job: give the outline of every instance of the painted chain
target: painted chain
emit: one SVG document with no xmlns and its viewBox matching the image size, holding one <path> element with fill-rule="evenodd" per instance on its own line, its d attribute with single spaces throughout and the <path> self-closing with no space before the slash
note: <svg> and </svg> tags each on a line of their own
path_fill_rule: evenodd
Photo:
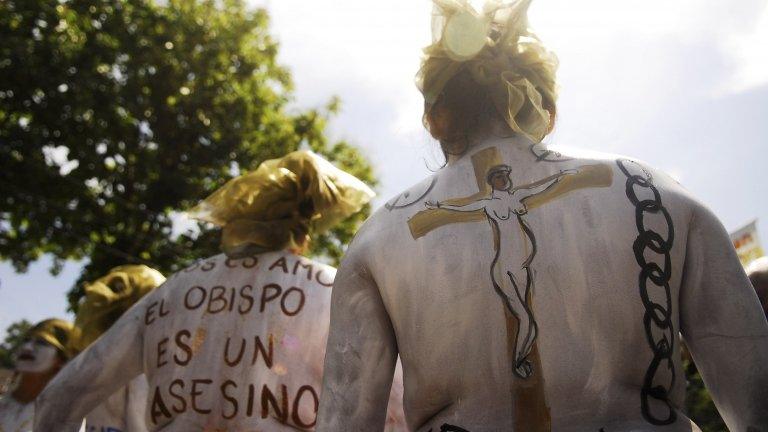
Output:
<svg viewBox="0 0 768 432">
<path fill-rule="evenodd" d="M 646 337 L 651 349 L 653 357 L 645 375 L 641 392 L 641 411 L 645 420 L 654 425 L 666 425 L 676 422 L 677 414 L 669 399 L 675 380 L 675 371 L 673 363 L 674 342 L 676 337 L 672 319 L 672 297 L 669 283 L 672 271 L 671 254 L 674 238 L 674 227 L 670 214 L 664 206 L 658 189 L 654 186 L 651 174 L 632 160 L 621 159 L 616 162 L 627 178 L 626 187 L 626 196 L 635 207 L 636 223 L 638 234 L 633 246 L 635 258 L 641 269 L 639 276 L 639 291 L 645 310 L 643 319 Z M 645 227 L 645 218 L 647 214 L 663 216 L 668 229 L 665 236 Z M 665 367 L 670 371 L 671 377 L 668 386 L 653 383 L 661 367 Z M 651 412 L 650 405 L 651 398 L 666 405 L 667 415 L 659 416 Z M 663 258 L 663 263 L 646 260 L 645 253 L 648 249 Z M 649 191 L 653 194 L 653 199 L 639 199 L 636 191 L 638 187 Z M 648 290 L 664 294 L 664 300 L 660 303 L 652 300 Z M 630 164 L 640 167 L 644 175 L 632 174 L 629 169 Z"/>
</svg>

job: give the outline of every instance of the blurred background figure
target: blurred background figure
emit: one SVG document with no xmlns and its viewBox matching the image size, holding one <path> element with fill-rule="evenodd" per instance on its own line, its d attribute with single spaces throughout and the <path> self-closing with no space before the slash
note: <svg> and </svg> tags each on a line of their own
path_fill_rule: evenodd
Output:
<svg viewBox="0 0 768 432">
<path fill-rule="evenodd" d="M 4 394 L 9 390 L 12 379 L 14 375 L 12 370 L 7 369 L 3 368 L 0 368 L 0 397 Z"/>
<path fill-rule="evenodd" d="M 33 424 L 35 405 L 35 400 L 49 382 L 59 371 L 71 357 L 71 352 L 67 347 L 71 340 L 72 332 L 72 324 L 66 321 L 54 318 L 45 320 L 37 324 L 28 332 L 24 342 L 14 354 L 16 379 L 14 385 L 8 393 L 0 398 L 0 432 L 27 432 L 33 430 Z"/>
<path fill-rule="evenodd" d="M 192 216 L 222 227 L 221 246 L 225 253 L 208 257 L 173 275 L 160 287 L 146 296 L 67 367 L 42 394 L 36 419 L 36 432 L 76 431 L 78 420 L 109 395 L 143 372 L 149 383 L 147 426 L 150 431 L 256 430 L 275 431 L 312 429 L 316 422 L 335 268 L 300 255 L 309 247 L 310 236 L 325 232 L 361 210 L 375 194 L 361 181 L 310 151 L 295 151 L 282 158 L 266 161 L 253 171 L 233 179 L 192 210 Z M 392 394 L 389 430 L 400 430 L 404 423 L 401 406 L 402 384 L 398 381 Z M 77 393 L 78 399 L 63 402 L 63 396 Z"/>
<path fill-rule="evenodd" d="M 85 350 L 115 323 L 125 312 L 145 295 L 165 282 L 165 278 L 160 272 L 145 265 L 124 265 L 112 269 L 108 274 L 85 286 L 85 297 L 79 306 L 75 321 L 72 351 L 80 353 Z M 146 430 L 145 417 L 148 394 L 147 378 L 142 374 L 132 380 L 86 416 L 86 432 L 119 431 L 141 432 Z"/>
<path fill-rule="evenodd" d="M 753 261 L 747 266 L 746 270 L 750 280 L 757 294 L 767 318 L 768 316 L 768 257 L 762 257 Z"/>
</svg>

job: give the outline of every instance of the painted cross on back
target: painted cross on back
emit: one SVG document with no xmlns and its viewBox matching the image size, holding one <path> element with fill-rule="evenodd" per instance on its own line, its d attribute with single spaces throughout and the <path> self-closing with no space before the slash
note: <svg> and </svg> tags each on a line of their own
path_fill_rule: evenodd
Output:
<svg viewBox="0 0 768 432">
<path fill-rule="evenodd" d="M 533 296 L 535 284 L 535 273 L 533 262 L 537 252 L 537 245 L 534 230 L 526 219 L 528 212 L 568 193 L 580 189 L 611 186 L 612 182 L 612 169 L 605 165 L 588 165 L 562 171 L 517 187 L 512 180 L 512 167 L 503 163 L 496 148 L 487 148 L 473 155 L 472 162 L 479 192 L 467 197 L 425 202 L 427 209 L 416 214 L 408 222 L 413 239 L 417 239 L 447 224 L 487 221 L 493 231 L 494 253 L 489 269 L 494 292 L 501 298 L 507 320 L 507 337 L 513 374 L 525 382 L 517 398 L 531 399 L 527 406 L 535 406 L 538 419 L 531 422 L 525 430 L 534 425 L 549 425 L 549 415 L 543 391 L 543 381 L 539 370 L 541 364 L 536 344 L 538 329 L 533 310 Z"/>
</svg>

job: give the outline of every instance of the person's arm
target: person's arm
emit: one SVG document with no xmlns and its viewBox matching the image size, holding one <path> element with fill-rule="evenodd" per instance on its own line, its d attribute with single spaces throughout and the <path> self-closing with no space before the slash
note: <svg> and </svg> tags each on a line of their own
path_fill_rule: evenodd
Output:
<svg viewBox="0 0 768 432">
<path fill-rule="evenodd" d="M 35 432 L 74 432 L 78 431 L 85 416 L 112 394 L 142 372 L 143 351 L 142 330 L 144 326 L 143 300 L 124 314 L 111 328 L 94 343 L 68 363 L 56 376 L 36 400 Z"/>
<path fill-rule="evenodd" d="M 576 169 L 569 169 L 531 184 L 516 188 L 515 191 L 524 190 L 525 192 L 517 195 L 525 210 L 532 210 L 557 198 L 581 189 L 604 188 L 611 187 L 613 183 L 613 169 L 609 164 L 599 163 L 597 164 L 580 166 Z"/>
<path fill-rule="evenodd" d="M 356 259 L 353 245 L 348 253 L 335 278 L 331 306 L 331 320 L 325 360 L 323 386 L 316 430 L 320 432 L 369 431 L 382 431 L 384 426 L 391 384 L 398 351 L 393 329 L 379 292 L 366 267 Z"/>
<path fill-rule="evenodd" d="M 437 201 L 426 201 L 424 206 L 430 209 L 441 209 L 453 211 L 466 212 L 472 212 L 485 209 L 488 199 L 481 199 L 476 201 L 471 202 L 465 205 L 453 205 Z"/>
<path fill-rule="evenodd" d="M 127 387 L 127 391 L 125 419 L 126 430 L 132 432 L 147 432 L 148 430 L 146 423 L 146 407 L 149 396 L 149 385 L 145 375 L 141 374 L 130 382 Z"/>
<path fill-rule="evenodd" d="M 514 188 L 514 191 L 526 190 L 528 196 L 535 195 L 544 191 L 559 181 L 565 176 L 578 174 L 578 170 L 572 169 L 565 170 L 537 181 L 527 184 L 519 186 Z"/>
<path fill-rule="evenodd" d="M 733 431 L 768 431 L 768 324 L 755 294 L 735 252 L 727 233 L 715 216 L 710 211 L 697 206 L 692 216 L 689 229 L 680 299 L 681 332 L 708 389 L 727 426 Z"/>
</svg>

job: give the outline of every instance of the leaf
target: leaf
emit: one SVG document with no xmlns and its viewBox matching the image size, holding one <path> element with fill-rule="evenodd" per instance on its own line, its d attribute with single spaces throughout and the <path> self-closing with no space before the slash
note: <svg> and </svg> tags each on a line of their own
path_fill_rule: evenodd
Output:
<svg viewBox="0 0 768 432">
<path fill-rule="evenodd" d="M 174 272 L 197 259 L 219 253 L 219 233 L 201 224 L 201 235 L 172 237 L 171 211 L 185 211 L 231 178 L 230 166 L 238 166 L 242 172 L 255 168 L 261 161 L 285 155 L 303 143 L 369 183 L 375 183 L 369 163 L 356 148 L 346 143 L 331 143 L 325 128 L 340 103 L 334 98 L 322 109 L 298 111 L 286 105 L 294 99 L 290 72 L 277 62 L 278 45 L 269 33 L 267 12 L 248 8 L 244 0 L 211 1 L 177 0 L 153 3 L 142 0 L 69 1 L 45 0 L 30 2 L 9 0 L 0 2 L 0 132 L 0 201 L 4 210 L 0 213 L 0 259 L 9 260 L 20 272 L 43 254 L 51 254 L 56 260 L 85 259 L 87 263 L 68 297 L 73 311 L 82 293 L 79 283 L 99 277 L 115 266 L 128 263 L 147 263 L 166 273 Z M 341 258 L 344 247 L 367 214 L 367 210 L 316 240 L 310 252 L 335 264 Z M 62 177 L 57 166 L 47 166 L 42 148 L 68 147 L 68 160 L 77 161 L 77 168 Z M 36 28 L 37 19 L 50 23 L 44 28 Z"/>
</svg>

